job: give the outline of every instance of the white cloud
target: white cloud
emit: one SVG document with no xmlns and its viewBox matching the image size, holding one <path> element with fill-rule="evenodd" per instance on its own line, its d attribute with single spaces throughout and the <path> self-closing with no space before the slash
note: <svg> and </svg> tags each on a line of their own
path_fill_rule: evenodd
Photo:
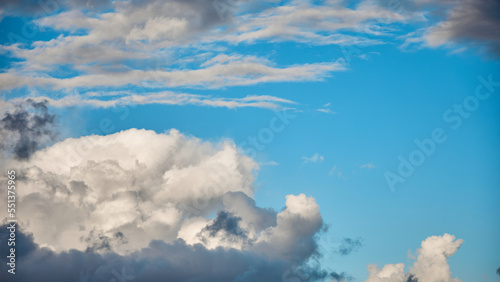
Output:
<svg viewBox="0 0 500 282">
<path fill-rule="evenodd" d="M 250 85 L 261 83 L 292 81 L 317 81 L 329 76 L 332 72 L 344 70 L 346 66 L 340 62 L 323 62 L 295 64 L 284 66 L 277 66 L 267 59 L 254 56 L 223 53 L 227 44 L 251 43 L 255 41 L 291 41 L 309 44 L 367 45 L 383 43 L 375 37 L 391 33 L 390 23 L 404 22 L 405 16 L 391 12 L 366 0 L 354 8 L 345 8 L 333 1 L 315 4 L 309 1 L 293 1 L 280 6 L 246 10 L 238 1 L 225 17 L 221 17 L 211 1 L 164 1 L 152 0 L 140 4 L 133 1 L 116 1 L 104 12 L 97 10 L 93 12 L 85 12 L 80 4 L 68 5 L 69 10 L 39 18 L 36 22 L 41 28 L 49 28 L 66 33 L 47 41 L 36 41 L 30 46 L 19 44 L 0 46 L 1 50 L 11 57 L 22 59 L 6 72 L 0 74 L 0 90 L 7 90 L 24 86 L 54 89 L 93 88 L 101 86 L 120 87 L 150 83 L 157 87 L 217 88 Z M 186 54 L 191 58 L 206 53 L 212 54 L 197 65 L 179 66 Z M 355 35 L 343 34 L 347 30 Z"/>
<path fill-rule="evenodd" d="M 261 40 L 280 41 L 291 41 L 319 45 L 327 45 L 331 44 L 342 45 L 368 45 L 381 44 L 384 42 L 370 37 L 389 34 L 391 30 L 385 25 L 397 22 L 403 22 L 407 18 L 400 14 L 389 11 L 368 1 L 364 1 L 354 9 L 345 8 L 335 1 L 326 1 L 315 5 L 310 1 L 291 1 L 289 4 L 271 8 L 251 14 L 242 15 L 236 19 L 235 28 L 230 31 L 223 39 L 230 42 L 252 42 Z M 354 31 L 364 34 L 354 35 L 348 35 L 342 32 L 346 30 Z M 209 38 L 213 40 L 220 34 L 216 34 Z"/>
<path fill-rule="evenodd" d="M 334 165 L 330 170 L 329 173 L 329 175 L 335 175 L 339 178 L 343 178 L 344 176 L 342 172 L 341 172 L 337 166 L 338 165 Z"/>
<path fill-rule="evenodd" d="M 314 199 L 306 197 L 303 193 L 297 196 L 291 195 L 286 196 L 286 209 L 281 212 L 277 215 L 277 225 L 263 230 L 260 238 L 258 239 L 255 247 L 257 251 L 264 253 L 272 257 L 283 257 L 289 260 L 297 263 L 311 256 L 316 247 L 316 243 L 313 235 L 320 230 L 323 224 L 319 208 Z"/>
<path fill-rule="evenodd" d="M 333 111 L 329 108 L 331 107 L 331 103 L 327 103 L 322 106 L 322 107 L 315 110 L 316 111 L 328 114 L 335 114 L 337 113 Z"/>
<path fill-rule="evenodd" d="M 442 236 L 432 236 L 423 241 L 419 250 L 417 250 L 418 255 L 416 261 L 410 269 L 410 273 L 414 274 L 420 281 L 446 281 L 444 282 L 461 281 L 457 279 L 451 278 L 451 274 L 447 260 L 447 258 L 455 254 L 462 244 L 464 240 L 460 239 L 455 239 L 455 236 L 449 234 L 445 234 Z"/>
<path fill-rule="evenodd" d="M 389 264 L 385 265 L 381 268 L 379 268 L 373 264 L 368 266 L 369 277 L 364 281 L 369 282 L 407 282 L 407 276 L 404 272 L 404 266 L 403 262 L 398 264 Z"/>
<path fill-rule="evenodd" d="M 345 70 L 344 64 L 340 62 L 316 63 L 312 64 L 294 65 L 286 67 L 277 67 L 257 61 L 243 59 L 239 61 L 231 61 L 220 63 L 197 69 L 181 69 L 169 71 L 161 70 L 150 71 L 140 70 L 133 70 L 121 72 L 108 72 L 92 74 L 85 74 L 68 78 L 61 78 L 30 76 L 16 72 L 0 73 L 1 90 L 8 90 L 26 85 L 31 87 L 40 86 L 58 89 L 89 88 L 101 86 L 119 87 L 129 85 L 142 86 L 146 84 L 156 87 L 162 87 L 219 88 L 231 86 L 240 86 L 271 82 L 298 81 L 316 81 L 327 77 L 332 72 Z"/>
<path fill-rule="evenodd" d="M 60 88 L 69 89 L 82 87 L 89 88 L 100 86 L 116 87 L 130 85 L 140 85 L 145 82 L 155 84 L 162 87 L 193 87 L 214 88 L 270 82 L 291 81 L 310 81 L 319 80 L 327 76 L 330 72 L 344 70 L 345 66 L 338 62 L 328 62 L 276 67 L 268 60 L 251 56 L 218 54 L 202 63 L 198 68 L 192 66 L 188 69 L 174 67 L 170 64 L 160 65 L 151 70 L 146 68 L 167 58 L 176 62 L 179 55 L 176 48 L 194 43 L 204 45 L 213 43 L 195 40 L 198 36 L 211 30 L 216 26 L 225 22 L 217 13 L 212 4 L 205 1 L 150 1 L 142 5 L 130 2 L 116 3 L 114 11 L 95 15 L 86 14 L 78 10 L 71 10 L 37 20 L 38 24 L 44 27 L 70 31 L 70 35 L 62 35 L 51 40 L 34 42 L 32 48 L 21 45 L 0 46 L 2 50 L 14 57 L 23 59 L 7 72 L 0 74 L 1 90 L 7 90 L 23 86 Z M 78 75 L 48 76 L 49 71 L 60 72 L 59 65 L 66 65 L 78 72 Z M 138 62 L 132 65 L 124 60 L 134 60 Z M 195 50 L 203 46 L 194 46 Z"/>
<path fill-rule="evenodd" d="M 368 164 L 364 164 L 360 166 L 361 168 L 372 169 L 376 167 L 375 165 L 371 163 L 366 163 Z"/>
<path fill-rule="evenodd" d="M 89 95 L 83 94 L 79 95 L 65 96 L 59 99 L 55 99 L 45 96 L 29 97 L 34 101 L 40 102 L 46 100 L 53 107 L 79 107 L 86 106 L 98 108 L 107 108 L 119 106 L 136 105 L 161 104 L 170 105 L 189 105 L 232 108 L 240 108 L 249 107 L 271 109 L 283 108 L 285 105 L 290 106 L 296 103 L 286 99 L 266 95 L 254 96 L 249 96 L 242 98 L 221 98 L 209 96 L 183 93 L 178 93 L 167 91 L 162 92 L 144 93 L 140 95 L 127 92 L 108 93 L 102 96 L 113 96 L 113 98 L 104 100 L 96 98 L 100 95 L 94 92 Z M 16 98 L 9 101 L 6 105 L 11 104 L 18 104 L 26 99 L 21 98 Z"/>
<path fill-rule="evenodd" d="M 122 254 L 128 254 L 146 247 L 153 240 L 160 240 L 168 244 L 182 238 L 187 244 L 202 244 L 206 249 L 230 248 L 260 256 L 297 263 L 303 262 L 316 251 L 315 235 L 323 225 L 319 207 L 312 197 L 288 195 L 286 199 L 286 208 L 278 213 L 271 209 L 258 208 L 252 198 L 254 175 L 258 165 L 250 158 L 241 154 L 231 140 L 212 143 L 183 135 L 174 129 L 162 135 L 148 130 L 131 129 L 107 136 L 88 136 L 75 139 L 67 139 L 35 153 L 28 161 L 7 160 L 1 166 L 17 168 L 17 173 L 24 176 L 19 181 L 18 202 L 23 208 L 18 211 L 19 223 L 25 232 L 33 233 L 35 243 L 52 248 L 58 252 L 73 249 L 84 251 L 88 248 L 98 251 L 112 250 Z M 211 220 L 210 215 L 218 209 L 219 215 Z M 0 208 L 6 208 L 5 203 L 1 203 Z"/>
<path fill-rule="evenodd" d="M 107 136 L 90 136 L 77 139 L 68 139 L 36 153 L 28 163 L 15 163 L 27 177 L 24 190 L 19 192 L 20 202 L 24 207 L 18 216 L 24 219 L 27 231 L 34 232 L 36 243 L 52 246 L 58 250 L 73 248 L 84 250 L 87 246 L 79 239 L 88 235 L 91 230 L 96 229 L 111 237 L 120 230 L 129 241 L 120 247 L 125 251 L 144 247 L 153 239 L 170 241 L 176 238 L 182 215 L 186 212 L 181 204 L 194 205 L 193 210 L 200 215 L 206 215 L 227 191 L 242 191 L 247 195 L 252 196 L 253 170 L 258 167 L 251 159 L 238 154 L 236 147 L 230 142 L 211 144 L 187 137 L 174 130 L 166 134 L 157 134 L 151 131 L 134 129 Z M 45 228 L 49 224 L 55 228 L 49 231 Z M 43 205 L 55 207 L 46 210 Z"/>
<path fill-rule="evenodd" d="M 317 153 L 316 152 L 313 156 L 309 157 L 303 156 L 302 158 L 304 162 L 304 164 L 309 163 L 318 163 L 323 161 L 324 159 L 325 158 Z"/>
<path fill-rule="evenodd" d="M 441 236 L 431 236 L 421 242 L 421 248 L 417 250 L 418 255 L 416 260 L 409 269 L 409 273 L 404 273 L 404 263 L 392 264 L 388 264 L 380 268 L 372 264 L 368 266 L 369 277 L 364 281 L 369 282 L 400 282 L 429 281 L 452 282 L 461 282 L 456 278 L 452 278 L 448 263 L 447 258 L 455 254 L 463 242 L 463 239 L 455 239 L 455 235 L 445 234 Z"/>
<path fill-rule="evenodd" d="M 331 110 L 331 109 L 319 108 L 321 109 L 316 109 L 316 111 L 328 114 L 334 114 L 336 113 Z"/>
</svg>

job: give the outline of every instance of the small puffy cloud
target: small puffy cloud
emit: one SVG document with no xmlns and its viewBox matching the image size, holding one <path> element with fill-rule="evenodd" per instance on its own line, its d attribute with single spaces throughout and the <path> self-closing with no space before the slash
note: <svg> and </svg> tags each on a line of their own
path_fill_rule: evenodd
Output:
<svg viewBox="0 0 500 282">
<path fill-rule="evenodd" d="M 309 163 L 318 163 L 323 161 L 324 159 L 325 158 L 317 153 L 316 152 L 313 156 L 309 157 L 304 156 L 302 157 L 303 161 L 304 164 Z"/>
<path fill-rule="evenodd" d="M 368 269 L 369 275 L 366 282 L 406 282 L 429 281 L 456 282 L 461 282 L 456 278 L 452 278 L 448 263 L 447 258 L 455 254 L 463 242 L 463 239 L 456 239 L 454 235 L 446 234 L 439 236 L 432 236 L 422 241 L 421 248 L 417 250 L 418 255 L 415 262 L 409 269 L 409 273 L 404 272 L 404 263 L 392 264 L 388 264 L 380 268 L 372 264 L 368 265 Z"/>
<path fill-rule="evenodd" d="M 398 264 L 389 264 L 385 265 L 381 268 L 379 268 L 375 265 L 372 264 L 367 267 L 369 274 L 368 278 L 364 281 L 369 282 L 407 282 L 407 276 L 404 272 L 404 266 L 403 262 Z"/>
<path fill-rule="evenodd" d="M 417 250 L 418 255 L 416 261 L 410 269 L 410 272 L 416 276 L 420 281 L 456 281 L 456 279 L 451 278 L 451 274 L 447 260 L 447 258 L 453 255 L 459 249 L 463 242 L 463 239 L 455 239 L 455 236 L 449 234 L 445 234 L 442 236 L 432 236 L 423 241 L 419 250 Z"/>
<path fill-rule="evenodd" d="M 375 168 L 375 165 L 371 163 L 369 163 L 361 165 L 361 168 L 371 169 Z"/>
</svg>

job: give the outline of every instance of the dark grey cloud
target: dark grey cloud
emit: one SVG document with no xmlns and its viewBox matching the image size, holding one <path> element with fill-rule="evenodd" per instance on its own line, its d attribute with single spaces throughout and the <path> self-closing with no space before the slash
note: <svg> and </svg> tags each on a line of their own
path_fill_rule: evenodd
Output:
<svg viewBox="0 0 500 282">
<path fill-rule="evenodd" d="M 300 267 L 290 269 L 285 272 L 280 281 L 288 282 L 317 281 L 323 281 L 340 282 L 351 281 L 355 278 L 345 272 L 339 273 L 334 271 L 330 272 L 319 267 L 318 263 L 311 265 L 304 265 Z"/>
<path fill-rule="evenodd" d="M 123 233 L 119 231 L 114 233 L 113 237 L 105 235 L 102 231 L 98 231 L 93 228 L 89 233 L 89 235 L 85 237 L 82 237 L 79 239 L 87 244 L 87 252 L 94 251 L 111 251 L 114 246 L 121 245 L 127 242 L 127 240 Z"/>
<path fill-rule="evenodd" d="M 112 2 L 108 0 L 50 0 L 46 1 L 36 0 L 2 0 L 0 3 L 0 10 L 4 10 L 7 15 L 18 16 L 41 17 L 49 15 L 68 9 L 79 8 L 77 9 L 98 10 L 102 10 L 110 8 L 112 4 Z"/>
<path fill-rule="evenodd" d="M 340 246 L 336 251 L 338 253 L 342 255 L 348 255 L 353 252 L 357 251 L 362 245 L 362 238 L 357 238 L 353 239 L 349 238 L 343 238 L 343 239 Z"/>
<path fill-rule="evenodd" d="M 437 21 L 437 24 L 429 28 L 425 39 L 431 46 L 438 46 L 444 43 L 456 43 L 479 49 L 495 56 L 500 56 L 500 1 L 496 0 L 439 0 L 435 1 L 425 0 L 377 0 L 381 5 L 394 12 L 407 15 L 416 14 L 420 12 L 427 12 L 427 17 L 433 20 L 429 22 Z"/>
<path fill-rule="evenodd" d="M 409 274 L 407 279 L 406 282 L 418 282 L 418 278 L 416 277 L 414 276 L 416 275 L 410 274 Z"/>
<path fill-rule="evenodd" d="M 226 211 L 218 211 L 217 216 L 213 222 L 205 227 L 204 231 L 208 231 L 210 236 L 215 237 L 219 231 L 225 231 L 226 234 L 241 237 L 246 237 L 245 231 L 240 228 L 238 224 L 241 220 L 241 218 L 237 217 Z"/>
<path fill-rule="evenodd" d="M 432 46 L 439 46 L 446 43 L 456 43 L 475 48 L 494 56 L 500 56 L 500 1 L 496 0 L 439 0 L 435 1 L 427 0 L 376 0 L 379 4 L 393 12 L 409 16 L 414 15 L 418 17 L 420 13 L 424 12 L 427 14 L 427 18 L 431 19 L 430 23 L 437 22 L 430 27 L 425 35 L 425 40 Z"/>
<path fill-rule="evenodd" d="M 172 11 L 164 11 L 175 16 L 182 16 L 182 14 L 186 12 L 193 13 L 199 16 L 196 26 L 203 28 L 209 28 L 215 24 L 223 22 L 230 19 L 237 8 L 244 0 L 219 0 L 215 1 L 197 0 L 169 0 L 165 1 L 153 0 L 136 0 L 134 1 L 130 1 L 128 9 L 133 10 L 140 7 L 143 8 L 147 6 L 156 7 L 160 10 L 163 10 L 165 3 L 171 4 L 171 7 L 175 7 L 176 9 Z"/>
<path fill-rule="evenodd" d="M 219 248 L 210 250 L 198 244 L 193 246 L 187 245 L 182 239 L 169 244 L 159 241 L 152 241 L 148 247 L 128 255 L 120 255 L 113 252 L 97 253 L 90 249 L 85 252 L 74 250 L 58 253 L 46 248 L 42 248 L 34 243 L 33 236 L 29 235 L 18 229 L 16 235 L 16 274 L 12 275 L 7 272 L 8 267 L 4 262 L 0 266 L 0 281 L 80 281 L 84 282 L 135 281 L 151 282 L 162 281 L 283 281 L 283 277 L 290 279 L 299 279 L 306 276 L 306 281 L 316 281 L 326 278 L 334 278 L 349 277 L 344 274 L 330 273 L 317 267 L 303 266 L 296 268 L 288 261 L 279 259 L 271 259 L 252 253 L 235 250 Z M 0 230 L 0 254 L 3 258 L 9 254 L 8 246 L 5 242 L 10 234 L 5 225 L 1 225 Z"/>
<path fill-rule="evenodd" d="M 248 219 L 250 225 L 255 228 L 257 232 L 259 232 L 269 227 L 277 225 L 277 212 L 270 208 L 262 208 L 257 206 L 255 200 L 248 196 L 242 192 L 227 192 L 223 199 L 224 204 L 229 210 L 235 216 Z"/>
<path fill-rule="evenodd" d="M 38 102 L 28 99 L 23 105 L 18 105 L 14 111 L 5 113 L 4 117 L 0 121 L 0 149 L 12 152 L 15 158 L 19 160 L 24 160 L 29 159 L 32 154 L 43 146 L 47 142 L 54 140 L 58 134 L 55 127 L 57 120 L 56 114 L 50 114 L 47 105 L 47 101 Z"/>
<path fill-rule="evenodd" d="M 500 1 L 496 0 L 473 0 L 451 1 L 443 1 L 445 2 L 452 3 L 453 7 L 449 13 L 445 21 L 436 27 L 436 31 L 442 31 L 447 33 L 451 40 L 470 45 L 476 46 L 500 57 Z"/>
<path fill-rule="evenodd" d="M 329 275 L 332 280 L 332 282 L 338 282 L 353 281 L 354 279 L 355 278 L 345 272 L 339 273 L 335 272 L 331 272 Z"/>
</svg>

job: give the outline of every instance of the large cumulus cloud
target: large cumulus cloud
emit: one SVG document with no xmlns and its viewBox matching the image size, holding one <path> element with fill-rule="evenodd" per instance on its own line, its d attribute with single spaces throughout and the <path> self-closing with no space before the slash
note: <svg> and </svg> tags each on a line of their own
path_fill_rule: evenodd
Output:
<svg viewBox="0 0 500 282">
<path fill-rule="evenodd" d="M 18 216 L 23 232 L 33 235 L 27 238 L 29 249 L 20 261 L 24 275 L 36 277 L 52 277 L 49 270 L 64 261 L 61 281 L 77 281 L 87 275 L 91 281 L 109 281 L 111 270 L 129 266 L 141 281 L 157 281 L 158 277 L 169 278 L 173 281 L 276 281 L 288 269 L 299 266 L 310 280 L 324 278 L 333 274 L 303 264 L 317 255 L 316 235 L 324 225 L 316 200 L 303 194 L 287 196 L 284 210 L 279 212 L 258 207 L 252 197 L 254 174 L 258 166 L 252 159 L 240 153 L 237 147 L 229 140 L 211 143 L 184 135 L 175 130 L 160 134 L 145 130 L 132 129 L 107 136 L 94 135 L 62 141 L 33 154 L 29 161 L 7 160 L 6 166 L 17 169 Z M 6 208 L 2 201 L 0 209 Z"/>
</svg>

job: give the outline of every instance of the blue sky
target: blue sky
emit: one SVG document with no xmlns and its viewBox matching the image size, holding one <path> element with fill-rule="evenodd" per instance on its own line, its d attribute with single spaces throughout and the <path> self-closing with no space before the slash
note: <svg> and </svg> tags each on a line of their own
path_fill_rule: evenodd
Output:
<svg viewBox="0 0 500 282">
<path fill-rule="evenodd" d="M 25 14 L 13 4 L 6 4 L 0 11 L 0 74 L 3 114 L 28 98 L 38 101 L 48 100 L 48 108 L 59 116 L 59 138 L 44 145 L 92 134 L 107 135 L 134 128 L 152 130 L 159 134 L 174 128 L 184 134 L 214 143 L 230 139 L 243 151 L 251 147 L 248 138 L 257 138 L 260 143 L 252 157 L 259 166 L 254 183 L 254 198 L 258 206 L 283 210 L 285 195 L 303 193 L 315 199 L 328 230 L 317 234 L 322 267 L 349 274 L 357 282 L 368 278 L 367 265 L 405 264 L 408 272 L 420 243 L 428 237 L 448 233 L 465 241 L 448 262 L 453 276 L 464 281 L 500 281 L 496 272 L 500 262 L 499 189 L 500 145 L 500 85 L 493 86 L 490 96 L 482 100 L 473 98 L 482 79 L 500 82 L 498 16 L 489 15 L 488 10 L 499 6 L 495 1 L 459 1 L 455 3 L 418 1 L 401 2 L 392 6 L 383 1 L 301 1 L 222 2 L 225 13 L 202 1 L 179 5 L 177 12 L 151 15 L 157 1 L 112 3 L 102 6 L 68 2 L 47 11 L 33 4 L 33 13 Z M 399 156 L 407 160 L 419 148 L 414 141 L 431 138 L 437 128 L 447 137 L 422 161 L 404 181 L 391 186 L 386 179 L 387 172 L 398 174 Z M 330 251 L 340 246 L 343 238 L 361 238 L 362 246 L 346 256 Z M 442 117 L 448 110 L 465 103 L 467 117 L 458 126 Z M 473 26 L 475 14 L 483 13 L 484 25 Z M 24 22 L 34 26 L 36 31 L 27 34 Z M 284 113 L 291 116 L 287 125 L 278 117 Z M 13 45 L 13 34 L 27 42 Z M 274 122 L 284 126 L 275 131 L 270 124 Z"/>
</svg>

